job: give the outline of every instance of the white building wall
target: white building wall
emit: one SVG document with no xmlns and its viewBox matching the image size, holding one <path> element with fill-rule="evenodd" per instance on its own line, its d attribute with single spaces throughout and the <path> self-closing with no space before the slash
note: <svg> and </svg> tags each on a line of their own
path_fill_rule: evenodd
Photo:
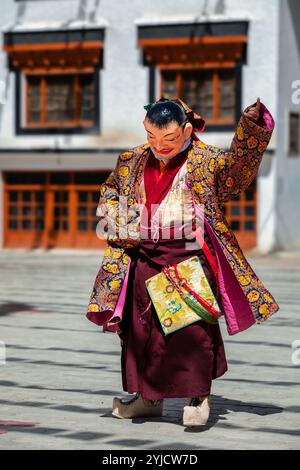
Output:
<svg viewBox="0 0 300 470">
<path fill-rule="evenodd" d="M 7 102 L 0 110 L 0 147 L 25 149 L 32 148 L 66 148 L 71 149 L 108 148 L 124 149 L 143 143 L 146 139 L 142 122 L 145 112 L 143 105 L 148 102 L 148 68 L 141 65 L 141 52 L 137 46 L 137 23 L 142 22 L 166 22 L 249 20 L 248 54 L 247 63 L 243 68 L 242 83 L 242 109 L 256 100 L 258 95 L 270 110 L 276 120 L 276 128 L 269 147 L 275 154 L 266 154 L 261 165 L 258 182 L 258 248 L 262 251 L 271 251 L 279 242 L 279 228 L 276 210 L 277 173 L 283 153 L 279 116 L 286 100 L 286 89 L 287 75 L 299 76 L 299 64 L 293 63 L 294 71 L 290 73 L 289 55 L 284 53 L 284 42 L 288 41 L 295 51 L 295 41 L 289 31 L 291 27 L 291 18 L 286 11 L 281 29 L 280 60 L 284 61 L 285 67 L 280 66 L 281 70 L 279 77 L 279 5 L 281 0 L 184 0 L 153 0 L 149 2 L 142 0 L 47 0 L 16 2 L 12 0 L 1 0 L 0 29 L 14 28 L 15 30 L 58 29 L 105 26 L 104 55 L 103 68 L 100 72 L 100 135 L 14 136 L 14 73 L 8 74 L 6 67 L 6 55 L 0 50 L 0 79 L 6 80 Z M 284 183 L 281 198 L 280 211 L 287 207 L 291 210 L 296 210 L 291 200 L 299 195 L 294 170 L 297 163 L 289 161 L 281 177 L 292 177 L 292 183 Z M 217 132 L 213 133 L 203 132 L 200 139 L 217 146 L 228 148 L 233 137 L 232 133 Z M 74 167 L 74 156 L 65 155 L 63 160 L 51 161 L 51 169 L 70 169 Z M 101 168 L 101 158 L 94 158 L 95 169 Z M 117 156 L 111 158 L 113 167 Z M 3 38 L 0 34 L 0 44 Z M 89 169 L 92 163 L 89 159 Z M 300 229 L 297 224 L 298 235 Z"/>
<path fill-rule="evenodd" d="M 278 58 L 279 36 L 279 0 L 270 2 L 259 2 L 261 7 L 258 14 L 254 6 L 255 18 L 250 22 L 248 53 L 248 60 L 243 72 L 243 105 L 254 102 L 258 96 L 268 108 L 275 119 L 275 128 L 268 149 L 275 153 L 266 152 L 261 163 L 257 183 L 257 247 L 260 252 L 265 253 L 273 250 L 276 246 L 275 232 L 276 220 L 276 204 L 275 193 L 277 173 L 276 168 L 277 153 L 276 155 L 278 124 L 277 126 L 278 106 Z"/>
<path fill-rule="evenodd" d="M 300 247 L 300 155 L 292 157 L 288 156 L 288 115 L 291 110 L 300 113 L 300 93 L 298 84 L 298 102 L 292 99 L 295 89 L 291 88 L 294 81 L 300 80 L 300 4 L 298 0 L 281 0 L 280 25 L 279 68 L 278 67 L 279 79 L 278 92 L 279 102 L 278 107 L 277 128 L 278 138 L 276 159 L 277 169 L 277 186 L 275 191 L 276 197 L 276 239 L 278 246 L 284 248 L 295 247 Z"/>
<path fill-rule="evenodd" d="M 0 29 L 10 26 L 16 30 L 57 29 L 72 29 L 78 27 L 95 27 L 106 24 L 104 47 L 104 66 L 100 73 L 100 110 L 101 132 L 99 136 L 82 135 L 66 136 L 14 136 L 14 90 L 13 72 L 9 76 L 8 85 L 8 99 L 0 126 L 1 147 L 25 148 L 29 146 L 64 147 L 72 148 L 111 147 L 112 141 L 115 147 L 120 147 L 137 145 L 146 141 L 142 122 L 145 112 L 143 106 L 148 100 L 148 68 L 141 65 L 141 52 L 137 46 L 137 21 L 167 22 L 243 20 L 248 19 L 250 23 L 248 52 L 249 64 L 243 68 L 243 107 L 245 107 L 260 95 L 271 109 L 275 109 L 276 103 L 275 88 L 276 74 L 273 69 L 278 65 L 274 61 L 276 45 L 276 11 L 279 0 L 273 0 L 271 4 L 268 0 L 205 0 L 171 0 L 146 2 L 145 0 L 133 0 L 121 2 L 117 0 L 50 0 L 15 2 L 11 0 L 2 0 L 5 15 L 0 17 Z M 226 147 L 230 142 L 232 135 L 224 132 L 202 134 L 208 143 Z M 5 59 L 5 54 L 0 51 L 0 62 Z M 2 76 L 8 73 L 2 70 Z"/>
<path fill-rule="evenodd" d="M 3 247 L 3 241 L 4 243 L 3 236 L 3 232 L 4 222 L 3 217 L 4 219 L 3 205 L 4 203 L 3 198 L 4 194 L 3 187 L 3 174 L 0 170 L 0 247 Z"/>
</svg>

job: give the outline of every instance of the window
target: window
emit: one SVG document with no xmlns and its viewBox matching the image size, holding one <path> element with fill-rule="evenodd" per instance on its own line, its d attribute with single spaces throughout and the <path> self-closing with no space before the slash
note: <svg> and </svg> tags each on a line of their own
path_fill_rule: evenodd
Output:
<svg viewBox="0 0 300 470">
<path fill-rule="evenodd" d="M 15 74 L 16 130 L 16 135 L 46 135 L 62 133 L 67 134 L 99 134 L 100 127 L 99 116 L 99 89 L 100 71 L 103 65 L 104 28 L 97 27 L 89 29 L 84 28 L 35 31 L 8 31 L 3 34 L 3 49 L 7 55 L 10 71 Z"/>
<path fill-rule="evenodd" d="M 95 90 L 94 75 L 87 73 L 75 73 L 71 74 L 26 75 L 26 120 L 25 127 L 77 127 L 93 127 L 95 122 L 95 105 L 96 101 Z"/>
<path fill-rule="evenodd" d="M 300 117 L 299 113 L 291 112 L 289 115 L 289 145 L 288 152 L 289 156 L 299 156 L 300 150 Z"/>
<path fill-rule="evenodd" d="M 180 70 L 174 71 L 162 70 L 161 75 L 161 93 L 168 98 L 179 97 L 184 101 L 199 114 L 203 116 L 207 125 L 234 125 L 236 120 L 236 72 L 234 68 L 228 69 L 221 69 Z"/>
</svg>

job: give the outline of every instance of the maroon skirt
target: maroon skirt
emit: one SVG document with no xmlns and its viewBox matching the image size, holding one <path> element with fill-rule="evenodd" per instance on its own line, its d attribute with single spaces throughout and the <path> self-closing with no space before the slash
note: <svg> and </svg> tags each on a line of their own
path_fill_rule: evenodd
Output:
<svg viewBox="0 0 300 470">
<path fill-rule="evenodd" d="M 186 250 L 185 239 L 174 239 L 160 239 L 156 244 L 150 239 L 142 239 L 139 249 L 132 253 L 128 252 L 132 258 L 122 320 L 120 324 L 121 332 L 120 336 L 123 341 L 121 355 L 122 383 L 124 391 L 131 393 L 139 392 L 146 399 L 155 400 L 164 398 L 191 397 L 210 394 L 212 380 L 221 376 L 228 370 L 224 346 L 219 324 L 213 325 L 201 320 L 182 329 L 165 336 L 145 285 L 145 280 L 161 271 L 162 267 L 167 264 L 180 262 L 196 254 L 200 260 L 213 292 L 215 293 L 215 280 L 205 256 L 199 246 Z M 209 245 L 214 256 L 214 251 L 211 244 Z"/>
</svg>

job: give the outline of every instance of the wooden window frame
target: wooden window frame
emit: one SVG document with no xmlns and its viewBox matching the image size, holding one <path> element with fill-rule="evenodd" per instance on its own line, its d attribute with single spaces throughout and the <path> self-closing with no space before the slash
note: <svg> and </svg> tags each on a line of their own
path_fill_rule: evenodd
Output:
<svg viewBox="0 0 300 470">
<path fill-rule="evenodd" d="M 82 127 L 91 127 L 95 124 L 93 120 L 82 120 L 79 118 L 80 112 L 80 105 L 79 100 L 80 86 L 79 75 L 86 75 L 93 76 L 93 68 L 87 68 L 89 69 L 77 71 L 72 69 L 68 71 L 67 70 L 61 71 L 43 72 L 42 70 L 31 72 L 24 72 L 25 86 L 25 128 L 54 128 L 67 127 L 71 128 Z M 65 76 L 67 75 L 74 75 L 74 87 L 75 113 L 78 117 L 69 121 L 46 122 L 46 85 L 47 77 L 60 76 Z M 41 122 L 29 122 L 28 96 L 29 90 L 29 77 L 33 76 L 39 77 L 41 79 L 40 86 L 41 116 Z"/>
<path fill-rule="evenodd" d="M 239 93 L 240 88 L 236 71 L 236 64 L 232 63 L 233 64 L 213 65 L 208 65 L 205 67 L 194 66 L 196 67 L 185 67 L 175 68 L 172 66 L 160 67 L 160 96 L 162 96 L 164 87 L 164 79 L 163 74 L 166 72 L 175 72 L 176 76 L 176 93 L 179 98 L 183 99 L 182 89 L 184 80 L 183 79 L 183 74 L 187 71 L 202 71 L 211 70 L 213 73 L 213 112 L 214 118 L 208 119 L 204 116 L 207 128 L 214 128 L 229 127 L 230 129 L 235 127 L 237 120 L 237 110 L 239 101 L 238 91 Z M 225 119 L 220 119 L 219 94 L 220 72 L 224 70 L 233 70 L 235 77 L 235 114 L 233 118 Z"/>
<path fill-rule="evenodd" d="M 29 69 L 25 68 L 21 70 L 16 70 L 16 80 L 15 84 L 16 98 L 16 115 L 15 119 L 16 131 L 16 135 L 29 135 L 56 134 L 60 133 L 69 134 L 99 134 L 100 130 L 99 105 L 99 67 L 88 67 L 77 69 L 76 67 L 64 68 L 62 69 L 58 67 L 49 69 L 38 67 L 34 69 Z M 32 123 L 28 122 L 28 84 L 27 77 L 35 75 L 45 77 L 48 75 L 74 75 L 77 77 L 77 87 L 79 80 L 79 75 L 85 74 L 93 76 L 95 91 L 94 95 L 95 99 L 94 120 L 89 120 L 75 119 L 71 121 L 43 122 Z M 41 97 L 43 101 L 41 109 L 45 114 L 45 92 Z M 45 86 L 45 79 L 40 82 Z M 76 87 L 76 79 L 75 84 Z"/>
</svg>

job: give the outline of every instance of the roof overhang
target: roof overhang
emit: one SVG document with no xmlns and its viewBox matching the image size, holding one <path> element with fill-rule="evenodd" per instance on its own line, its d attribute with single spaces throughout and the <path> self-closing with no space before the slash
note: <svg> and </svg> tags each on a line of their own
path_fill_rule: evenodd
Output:
<svg viewBox="0 0 300 470">
<path fill-rule="evenodd" d="M 39 67 L 80 67 L 92 66 L 93 67 L 102 65 L 102 60 L 105 29 L 99 27 L 94 29 L 90 28 L 56 30 L 52 29 L 42 30 L 14 30 L 4 32 L 4 42 L 3 49 L 8 54 L 10 69 L 30 69 L 34 70 Z"/>
<path fill-rule="evenodd" d="M 154 64 L 159 67 L 170 66 L 177 67 L 192 66 L 219 65 L 224 66 L 225 62 L 228 66 L 234 65 L 239 61 L 244 61 L 246 54 L 246 46 L 248 39 L 248 20 L 239 20 L 188 22 L 147 22 L 140 20 L 135 21 L 138 27 L 138 45 L 143 49 L 144 55 L 144 64 Z"/>
</svg>

